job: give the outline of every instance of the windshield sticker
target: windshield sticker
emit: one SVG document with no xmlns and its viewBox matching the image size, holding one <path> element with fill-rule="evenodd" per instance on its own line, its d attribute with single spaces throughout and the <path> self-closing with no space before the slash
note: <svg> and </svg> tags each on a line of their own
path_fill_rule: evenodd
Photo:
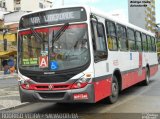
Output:
<svg viewBox="0 0 160 119">
<path fill-rule="evenodd" d="M 50 69 L 53 70 L 57 70 L 58 68 L 58 63 L 55 61 L 51 61 L 50 64 Z"/>
<path fill-rule="evenodd" d="M 38 63 L 38 58 L 32 58 L 28 59 L 23 59 L 22 61 L 24 66 L 25 65 L 37 65 Z"/>
<path fill-rule="evenodd" d="M 48 56 L 40 56 L 39 59 L 39 68 L 47 68 L 48 66 Z"/>
<path fill-rule="evenodd" d="M 48 55 L 48 51 L 41 51 L 41 55 L 43 56 L 47 56 Z"/>
</svg>

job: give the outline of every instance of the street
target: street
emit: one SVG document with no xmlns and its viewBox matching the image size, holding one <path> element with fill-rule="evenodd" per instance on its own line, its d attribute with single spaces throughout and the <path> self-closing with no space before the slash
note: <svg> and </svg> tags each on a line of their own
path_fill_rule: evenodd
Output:
<svg viewBox="0 0 160 119">
<path fill-rule="evenodd" d="M 18 81 L 14 78 L 12 78 L 8 79 L 0 80 L 0 89 L 14 86 L 18 85 Z"/>
<path fill-rule="evenodd" d="M 78 119 L 160 119 L 160 11 L 160 0 L 124 0 L 122 1 L 114 0 L 40 0 L 0 0 L 0 90 L 0 119 Z"/>
<path fill-rule="evenodd" d="M 114 113 L 121 114 L 127 113 L 128 114 L 139 113 L 137 114 L 152 113 L 160 113 L 160 72 L 158 72 L 155 76 L 151 78 L 150 85 L 148 86 L 144 86 L 139 84 L 134 86 L 130 88 L 125 90 L 120 94 L 118 102 L 117 102 L 114 104 L 108 104 L 104 101 L 101 101 L 95 104 L 66 104 L 46 103 L 30 103 L 27 105 L 15 108 L 8 110 L 5 111 L 7 112 L 20 113 L 67 113 L 76 113 L 82 115 L 83 115 L 82 118 L 85 117 L 91 118 L 92 117 L 96 118 L 95 114 L 96 115 L 101 116 L 105 114 L 110 114 Z M 160 118 L 160 115 L 157 117 Z M 140 116 L 142 115 L 138 115 L 136 116 Z M 90 114 L 92 115 L 87 115 Z"/>
</svg>

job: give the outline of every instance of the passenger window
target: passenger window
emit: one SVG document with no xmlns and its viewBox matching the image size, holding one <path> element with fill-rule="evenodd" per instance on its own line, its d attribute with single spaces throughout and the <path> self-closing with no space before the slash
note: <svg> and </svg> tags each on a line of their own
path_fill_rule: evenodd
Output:
<svg viewBox="0 0 160 119">
<path fill-rule="evenodd" d="M 128 42 L 126 34 L 126 28 L 120 25 L 117 25 L 117 35 L 120 49 L 123 50 L 128 50 Z"/>
<path fill-rule="evenodd" d="M 151 37 L 147 35 L 148 47 L 148 51 L 151 52 L 152 50 L 152 44 Z"/>
<path fill-rule="evenodd" d="M 107 53 L 106 40 L 105 36 L 104 27 L 102 23 L 99 23 L 92 21 L 92 33 L 93 37 L 92 35 L 93 43 L 94 55 L 95 61 L 103 60 L 107 58 Z"/>
<path fill-rule="evenodd" d="M 142 34 L 142 41 L 143 51 L 148 51 L 148 48 L 146 36 L 145 34 Z"/>
<path fill-rule="evenodd" d="M 107 34 L 108 48 L 111 50 L 118 50 L 118 44 L 116 35 L 116 31 L 115 24 L 114 23 L 110 21 L 106 21 L 106 28 Z"/>
<path fill-rule="evenodd" d="M 134 30 L 132 29 L 127 29 L 127 34 L 129 42 L 129 49 L 132 51 L 136 51 L 136 43 L 135 39 Z"/>
<path fill-rule="evenodd" d="M 156 50 L 156 45 L 155 38 L 154 37 L 150 37 L 152 38 L 152 51 L 155 52 Z"/>
<path fill-rule="evenodd" d="M 141 38 L 141 33 L 137 31 L 136 32 L 136 47 L 138 51 L 142 51 L 142 47 Z"/>
</svg>

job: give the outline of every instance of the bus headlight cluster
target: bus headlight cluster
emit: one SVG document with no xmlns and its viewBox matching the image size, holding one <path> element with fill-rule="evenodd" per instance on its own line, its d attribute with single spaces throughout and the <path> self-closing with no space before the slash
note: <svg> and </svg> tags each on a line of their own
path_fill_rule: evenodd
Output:
<svg viewBox="0 0 160 119">
<path fill-rule="evenodd" d="M 33 88 L 31 84 L 33 84 L 33 81 L 32 83 L 31 79 L 25 77 L 25 79 L 23 76 L 19 76 L 20 80 L 19 81 L 19 85 L 24 89 L 28 90 L 32 90 Z"/>
<path fill-rule="evenodd" d="M 72 86 L 71 88 L 74 89 L 82 88 L 86 86 L 90 80 L 90 78 L 81 78 L 75 82 Z"/>
<path fill-rule="evenodd" d="M 32 84 L 30 80 L 23 80 L 25 81 L 21 82 L 20 86 L 24 89 L 31 90 L 32 89 L 31 84 Z"/>
</svg>

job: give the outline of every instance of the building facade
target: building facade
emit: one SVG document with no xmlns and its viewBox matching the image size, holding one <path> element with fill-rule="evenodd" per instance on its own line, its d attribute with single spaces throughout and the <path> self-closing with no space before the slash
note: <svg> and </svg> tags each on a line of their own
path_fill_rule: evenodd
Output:
<svg viewBox="0 0 160 119">
<path fill-rule="evenodd" d="M 52 7 L 52 0 L 0 0 L 0 8 L 3 10 L 11 12 L 16 11 L 32 11 L 45 8 Z"/>
<path fill-rule="evenodd" d="M 155 0 L 128 0 L 128 12 L 129 22 L 144 29 L 145 29 L 154 33 L 155 31 L 156 26 L 155 11 Z"/>
<path fill-rule="evenodd" d="M 0 71 L 3 70 L 2 62 L 5 60 L 7 60 L 10 56 L 14 56 L 14 59 L 16 63 L 17 45 L 17 33 L 20 17 L 24 14 L 28 12 L 45 8 L 49 8 L 52 7 L 52 0 L 0 0 L 0 11 L 3 12 L 3 15 L 0 14 Z"/>
</svg>

